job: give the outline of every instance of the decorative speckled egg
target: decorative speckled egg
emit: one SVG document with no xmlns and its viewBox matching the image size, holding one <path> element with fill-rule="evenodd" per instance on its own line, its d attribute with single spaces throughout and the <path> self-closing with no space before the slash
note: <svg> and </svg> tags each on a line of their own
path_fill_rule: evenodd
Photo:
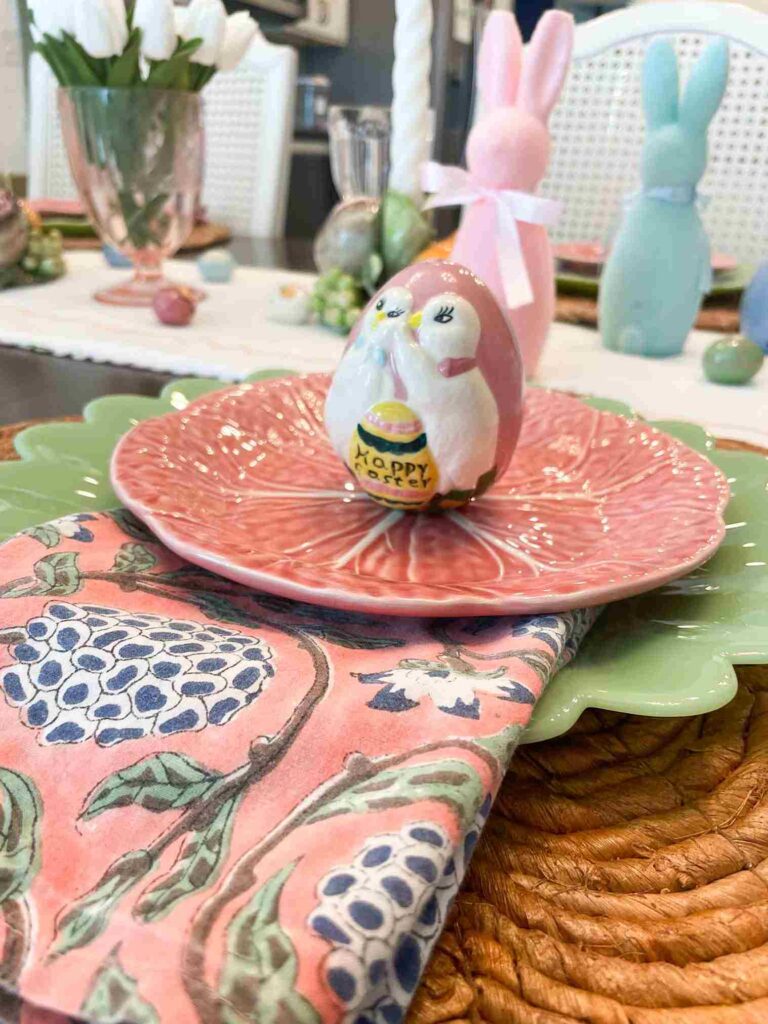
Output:
<svg viewBox="0 0 768 1024">
<path fill-rule="evenodd" d="M 706 377 L 711 383 L 730 385 L 743 385 L 749 382 L 762 367 L 764 360 L 764 353 L 761 347 L 745 337 L 736 335 L 720 338 L 711 344 L 704 353 L 703 364 Z"/>
<path fill-rule="evenodd" d="M 300 325 L 308 322 L 312 311 L 311 296 L 307 289 L 292 283 L 286 283 L 277 287 L 270 298 L 266 317 L 271 321 L 291 325 Z"/>
<path fill-rule="evenodd" d="M 522 419 L 524 377 L 521 355 L 509 322 L 487 286 L 466 268 L 448 261 L 434 260 L 413 265 L 394 277 L 375 295 L 353 331 L 329 390 L 325 412 L 326 424 L 333 447 L 368 495 L 388 506 L 416 511 L 454 508 L 481 496 L 506 469 L 516 446 Z"/>
<path fill-rule="evenodd" d="M 194 317 L 197 305 L 195 294 L 192 290 L 183 286 L 170 285 L 159 289 L 154 297 L 153 306 L 157 318 L 164 324 L 170 326 L 188 326 Z"/>
<path fill-rule="evenodd" d="M 227 249 L 215 248 L 204 253 L 197 259 L 197 267 L 205 283 L 222 284 L 231 282 L 237 265 L 235 257 Z"/>
<path fill-rule="evenodd" d="M 315 264 L 322 275 L 336 269 L 355 276 L 361 275 L 372 254 L 376 252 L 379 236 L 379 202 L 374 199 L 360 197 L 338 204 L 331 213 L 316 236 L 313 251 Z"/>
</svg>

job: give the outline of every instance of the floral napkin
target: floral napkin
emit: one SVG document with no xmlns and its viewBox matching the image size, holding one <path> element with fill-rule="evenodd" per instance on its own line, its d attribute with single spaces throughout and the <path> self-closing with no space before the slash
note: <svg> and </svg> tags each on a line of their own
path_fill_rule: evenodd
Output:
<svg viewBox="0 0 768 1024">
<path fill-rule="evenodd" d="M 248 590 L 185 563 L 161 546 L 126 512 L 76 516 L 28 531 L 0 547 L 0 931 L 0 985 L 18 995 L 25 1024 L 52 1020 L 43 1009 L 106 1023 L 262 1022 L 266 1024 L 397 1024 L 404 1014 L 457 889 L 512 752 L 547 680 L 573 656 L 596 614 L 585 612 L 522 619 L 408 620 L 353 615 L 295 603 Z"/>
</svg>

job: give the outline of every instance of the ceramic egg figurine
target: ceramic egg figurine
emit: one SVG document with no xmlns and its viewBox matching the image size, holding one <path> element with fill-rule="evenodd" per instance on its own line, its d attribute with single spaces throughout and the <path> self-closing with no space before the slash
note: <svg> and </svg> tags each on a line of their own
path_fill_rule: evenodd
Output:
<svg viewBox="0 0 768 1024">
<path fill-rule="evenodd" d="M 189 325 L 195 316 L 197 304 L 195 293 L 190 289 L 183 286 L 169 285 L 159 289 L 153 298 L 153 307 L 158 320 L 168 326 L 183 327 Z"/>
<path fill-rule="evenodd" d="M 729 385 L 744 385 L 750 382 L 763 366 L 765 356 L 762 348 L 746 337 L 736 335 L 719 338 L 707 348 L 703 357 L 703 366 L 706 377 L 711 383 Z"/>
<path fill-rule="evenodd" d="M 374 199 L 359 197 L 338 204 L 331 212 L 315 238 L 313 253 L 316 266 L 322 275 L 336 269 L 355 276 L 361 275 L 372 253 L 376 251 L 379 234 L 379 202 Z"/>
<path fill-rule="evenodd" d="M 217 248 L 208 251 L 198 258 L 197 265 L 202 278 L 206 283 L 217 284 L 223 284 L 231 282 L 237 266 L 237 261 L 227 249 Z"/>
<path fill-rule="evenodd" d="M 308 322 L 312 311 L 310 294 L 306 289 L 294 284 L 288 283 L 279 286 L 270 297 L 267 316 L 270 321 L 291 325 L 300 325 Z"/>
<path fill-rule="evenodd" d="M 505 471 L 516 445 L 521 425 L 524 375 L 520 352 L 507 318 L 487 286 L 466 268 L 448 261 L 434 260 L 413 265 L 394 277 L 374 296 L 353 332 L 330 386 L 325 409 L 326 426 L 334 449 L 361 486 L 374 500 L 394 510 L 420 511 L 458 507 L 481 495 Z"/>
</svg>

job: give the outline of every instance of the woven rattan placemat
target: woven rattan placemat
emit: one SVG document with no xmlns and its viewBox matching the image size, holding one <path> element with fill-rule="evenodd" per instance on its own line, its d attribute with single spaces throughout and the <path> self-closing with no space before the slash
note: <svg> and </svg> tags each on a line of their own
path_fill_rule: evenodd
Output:
<svg viewBox="0 0 768 1024">
<path fill-rule="evenodd" d="M 764 1024 L 768 1021 L 768 668 L 739 668 L 740 690 L 733 703 L 714 713 L 690 718 L 658 719 L 589 711 L 567 735 L 546 743 L 523 747 L 516 755 L 471 864 L 470 871 L 408 1017 L 409 1024 Z M 12 437 L 29 423 L 0 428 L 0 459 L 13 458 Z M 720 442 L 724 448 L 749 448 L 738 442 Z"/>
<path fill-rule="evenodd" d="M 696 329 L 726 333 L 738 333 L 740 326 L 739 305 L 740 297 L 734 298 L 726 297 L 719 300 L 707 301 L 700 310 L 695 325 Z M 597 300 L 593 297 L 562 294 L 557 294 L 555 318 L 559 321 L 593 327 L 598 325 L 598 309 Z"/>
<path fill-rule="evenodd" d="M 739 306 L 741 294 L 733 296 L 722 296 L 706 300 L 699 312 L 695 325 L 698 329 L 726 333 L 738 332 L 740 327 Z M 562 322 L 594 327 L 598 325 L 598 305 L 596 297 L 577 295 L 559 291 L 557 295 L 555 319 Z M 455 235 L 439 240 L 426 249 L 418 258 L 450 259 Z"/>
</svg>

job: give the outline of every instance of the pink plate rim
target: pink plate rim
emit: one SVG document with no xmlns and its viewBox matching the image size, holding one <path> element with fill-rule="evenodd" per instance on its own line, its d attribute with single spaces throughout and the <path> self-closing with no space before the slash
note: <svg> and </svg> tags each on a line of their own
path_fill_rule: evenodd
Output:
<svg viewBox="0 0 768 1024">
<path fill-rule="evenodd" d="M 607 249 L 600 241 L 573 241 L 557 243 L 554 247 L 555 257 L 560 261 L 567 264 L 580 264 L 598 269 L 602 267 L 606 260 Z M 738 261 L 730 255 L 714 250 L 711 255 L 711 265 L 714 272 L 719 273 L 735 270 L 738 265 Z"/>
<path fill-rule="evenodd" d="M 431 598 L 374 596 L 346 589 L 312 586 L 289 580 L 268 571 L 245 567 L 180 539 L 166 525 L 165 519 L 124 488 L 117 471 L 120 454 L 134 431 L 142 427 L 140 423 L 121 438 L 112 455 L 110 470 L 112 486 L 123 505 L 147 525 L 160 542 L 182 558 L 215 574 L 251 588 L 281 597 L 350 612 L 375 613 L 399 617 L 454 617 L 550 614 L 599 605 L 640 595 L 683 577 L 699 568 L 718 550 L 725 536 L 726 526 L 723 515 L 730 499 L 730 489 L 724 474 L 700 453 L 694 453 L 709 464 L 719 492 L 718 506 L 712 510 L 718 521 L 717 526 L 688 558 L 625 582 L 612 581 L 601 586 L 591 586 L 562 595 L 562 600 L 554 603 L 544 595 L 506 594 L 493 601 L 481 596 L 455 594 L 444 584 L 435 584 Z M 172 419 L 188 413 L 199 402 L 203 403 L 211 398 L 210 394 L 197 399 L 181 410 L 174 410 L 154 420 Z M 310 381 L 326 375 L 293 375 L 292 382 Z M 254 382 L 253 388 L 262 388 L 283 380 Z M 656 428 L 644 423 L 644 429 L 669 438 Z M 549 389 L 537 388 L 538 393 L 554 393 Z M 687 448 L 683 442 L 670 438 L 676 445 Z M 602 412 L 608 416 L 619 416 L 615 413 Z"/>
</svg>

